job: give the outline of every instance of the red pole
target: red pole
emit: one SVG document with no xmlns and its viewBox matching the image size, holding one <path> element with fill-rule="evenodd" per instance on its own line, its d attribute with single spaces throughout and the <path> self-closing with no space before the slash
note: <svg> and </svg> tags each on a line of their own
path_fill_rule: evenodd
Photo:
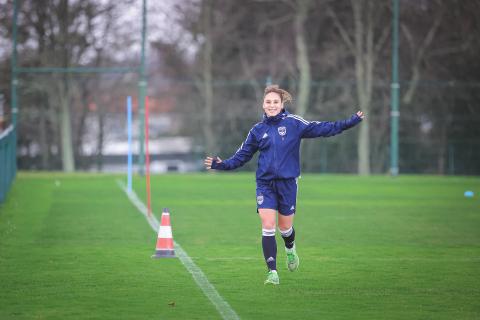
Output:
<svg viewBox="0 0 480 320">
<path fill-rule="evenodd" d="M 149 100 L 147 95 L 145 98 L 145 140 L 146 162 L 145 161 L 146 168 L 146 182 L 147 202 L 148 216 L 151 216 L 152 212 L 151 207 L 151 199 L 150 178 L 150 172 L 149 167 L 150 163 L 149 154 L 149 120 L 148 122 L 149 116 Z"/>
</svg>

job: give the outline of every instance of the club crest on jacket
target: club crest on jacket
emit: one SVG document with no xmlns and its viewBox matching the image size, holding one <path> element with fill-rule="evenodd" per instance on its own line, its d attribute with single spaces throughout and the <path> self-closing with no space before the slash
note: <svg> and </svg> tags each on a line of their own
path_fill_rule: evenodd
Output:
<svg viewBox="0 0 480 320">
<path fill-rule="evenodd" d="M 278 132 L 280 135 L 281 136 L 285 136 L 286 134 L 286 127 L 282 126 L 283 127 L 278 127 Z"/>
</svg>

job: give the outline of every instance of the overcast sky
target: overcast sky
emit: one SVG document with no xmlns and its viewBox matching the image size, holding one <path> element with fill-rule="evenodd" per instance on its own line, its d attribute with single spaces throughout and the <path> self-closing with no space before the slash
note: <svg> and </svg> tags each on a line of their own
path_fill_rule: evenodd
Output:
<svg viewBox="0 0 480 320">
<path fill-rule="evenodd" d="M 195 51 L 195 46 L 189 34 L 183 31 L 177 22 L 178 16 L 178 12 L 175 7 L 184 5 L 187 1 L 179 0 L 165 0 L 159 1 L 147 0 L 147 36 L 148 42 L 155 41 L 161 39 L 167 42 L 176 42 L 180 44 L 187 54 L 192 55 Z M 118 8 L 115 26 L 117 32 L 121 34 L 128 34 L 135 40 L 131 45 L 114 52 L 117 59 L 122 60 L 127 57 L 135 57 L 140 55 L 141 41 L 142 11 L 142 0 L 136 0 L 134 4 L 129 6 L 117 4 Z M 11 39 L 7 38 L 2 34 L 0 34 L 0 57 L 11 56 L 12 44 Z M 105 39 L 105 45 L 118 41 L 112 35 L 109 39 Z M 6 7 L 7 0 L 0 0 L 0 7 Z M 108 1 L 98 0 L 102 3 L 106 3 Z M 13 12 L 6 13 L 12 16 Z M 191 2 L 195 0 L 187 0 Z"/>
</svg>

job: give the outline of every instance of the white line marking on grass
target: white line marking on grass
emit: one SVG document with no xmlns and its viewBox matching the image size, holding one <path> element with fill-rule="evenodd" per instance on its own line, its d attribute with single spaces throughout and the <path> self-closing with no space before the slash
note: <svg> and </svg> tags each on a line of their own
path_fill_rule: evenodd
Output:
<svg viewBox="0 0 480 320">
<path fill-rule="evenodd" d="M 239 317 L 231 307 L 220 295 L 201 270 L 192 260 L 179 244 L 174 241 L 175 250 L 181 262 L 192 276 L 196 283 L 207 297 L 212 303 L 220 314 L 223 319 L 240 319 Z M 154 215 L 149 216 L 148 211 L 145 205 L 138 197 L 134 191 L 129 192 L 124 183 L 117 179 L 117 184 L 126 194 L 130 200 L 135 206 L 144 216 L 152 228 L 155 233 L 157 233 L 160 225 L 158 221 Z"/>
</svg>

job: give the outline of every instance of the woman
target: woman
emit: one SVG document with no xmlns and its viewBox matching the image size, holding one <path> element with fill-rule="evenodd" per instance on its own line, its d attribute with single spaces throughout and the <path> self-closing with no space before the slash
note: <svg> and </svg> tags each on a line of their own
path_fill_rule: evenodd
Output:
<svg viewBox="0 0 480 320">
<path fill-rule="evenodd" d="M 307 121 L 299 116 L 288 113 L 284 107 L 284 103 L 292 100 L 291 95 L 277 85 L 271 85 L 265 89 L 263 105 L 264 114 L 263 121 L 254 125 L 248 134 L 246 140 L 232 157 L 223 161 L 218 157 L 206 157 L 204 163 L 207 169 L 226 170 L 233 170 L 243 165 L 250 160 L 256 151 L 260 150 L 256 180 L 257 185 L 256 192 L 257 208 L 262 224 L 262 244 L 264 256 L 268 269 L 267 278 L 264 283 L 278 285 L 279 281 L 276 265 L 277 247 L 275 238 L 276 218 L 278 212 L 278 227 L 285 244 L 287 259 L 287 268 L 292 272 L 298 269 L 299 261 L 295 245 L 295 231 L 293 224 L 296 207 L 297 187 L 300 170 L 299 152 L 301 139 L 305 138 L 326 137 L 335 135 L 358 124 L 365 116 L 360 110 L 350 118 L 346 120 L 331 122 Z"/>
</svg>

